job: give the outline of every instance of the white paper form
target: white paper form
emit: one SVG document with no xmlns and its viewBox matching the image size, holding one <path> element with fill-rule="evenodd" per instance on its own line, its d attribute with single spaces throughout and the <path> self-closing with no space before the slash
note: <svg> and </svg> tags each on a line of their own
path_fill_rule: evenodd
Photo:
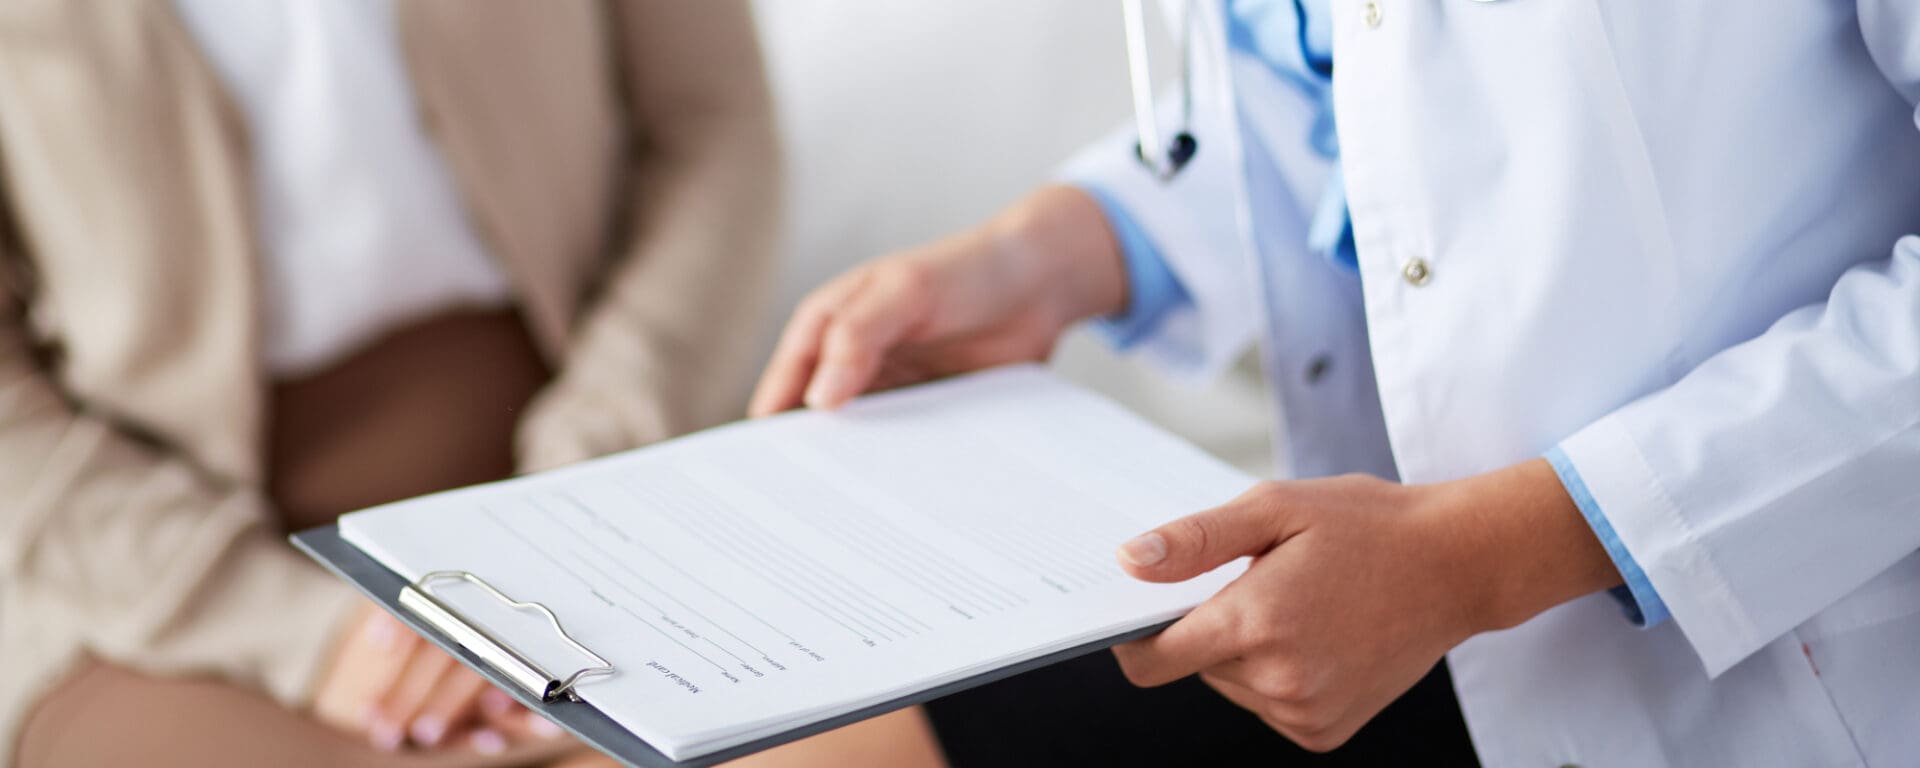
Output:
<svg viewBox="0 0 1920 768">
<path fill-rule="evenodd" d="M 471 570 L 513 597 L 548 605 L 582 643 L 607 657 L 620 672 L 581 684 L 579 696 L 677 761 L 1183 614 L 1238 574 L 1240 563 L 1177 585 L 1149 585 L 1126 577 L 1112 557 L 1118 543 L 1159 523 L 1224 502 L 1255 480 L 1041 368 L 1020 365 L 862 399 L 835 413 L 800 412 L 728 426 L 558 471 L 394 504 L 343 517 L 344 538 L 409 580 L 434 570 Z M 554 641 L 544 623 L 490 606 L 476 594 L 447 596 L 455 606 L 556 671 L 586 664 Z"/>
</svg>

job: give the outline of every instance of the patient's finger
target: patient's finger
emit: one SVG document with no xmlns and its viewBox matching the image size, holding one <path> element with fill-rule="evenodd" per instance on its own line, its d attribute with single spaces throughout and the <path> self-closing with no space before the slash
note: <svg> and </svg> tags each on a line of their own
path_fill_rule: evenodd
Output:
<svg viewBox="0 0 1920 768">
<path fill-rule="evenodd" d="M 551 740 L 565 735 L 565 731 L 558 725 L 539 714 L 517 705 L 513 710 L 502 714 L 487 716 L 483 721 L 484 726 L 503 733 L 516 743 Z"/>
<path fill-rule="evenodd" d="M 511 744 L 507 737 L 497 730 L 490 728 L 480 728 L 470 733 L 467 738 L 468 746 L 482 755 L 494 755 L 504 752 Z"/>
<path fill-rule="evenodd" d="M 523 709 L 510 695 L 496 687 L 492 687 L 482 691 L 479 698 L 479 706 L 483 716 L 488 718 Z"/>
<path fill-rule="evenodd" d="M 368 729 L 376 706 L 392 687 L 416 646 L 423 641 L 395 618 L 370 606 L 355 627 L 341 643 L 315 697 L 314 714 L 323 721 L 345 730 L 363 732 Z"/>
<path fill-rule="evenodd" d="M 499 688 L 488 686 L 478 697 L 479 722 L 476 728 L 491 729 L 503 734 L 516 743 L 556 738 L 565 734 L 564 730 L 539 714 L 527 709 Z"/>
<path fill-rule="evenodd" d="M 378 705 L 370 726 L 369 739 L 376 748 L 390 751 L 399 748 L 406 738 L 406 728 L 424 704 L 438 682 L 450 669 L 454 661 L 434 646 L 422 644 L 412 655 L 391 689 Z"/>
<path fill-rule="evenodd" d="M 498 700 L 483 693 L 480 706 L 476 707 L 478 717 L 468 719 L 465 724 L 449 730 L 440 741 L 442 748 L 477 748 L 473 738 L 484 732 L 503 738 L 505 743 L 511 746 L 535 745 L 564 739 L 566 734 L 562 728 L 515 702 Z M 482 741 L 491 740 L 494 736 L 481 736 Z M 489 688 L 488 695 L 497 689 Z"/>
<path fill-rule="evenodd" d="M 408 732 L 414 743 L 424 746 L 437 746 L 449 732 L 478 719 L 478 707 L 480 695 L 489 685 L 486 680 L 469 669 L 455 666 L 441 677 L 429 694 L 408 727 Z"/>
</svg>

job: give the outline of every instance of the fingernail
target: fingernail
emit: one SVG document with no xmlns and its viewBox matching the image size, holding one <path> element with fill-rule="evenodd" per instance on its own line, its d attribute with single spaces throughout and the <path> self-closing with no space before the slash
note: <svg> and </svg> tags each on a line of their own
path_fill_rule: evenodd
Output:
<svg viewBox="0 0 1920 768">
<path fill-rule="evenodd" d="M 557 737 L 563 734 L 564 730 L 555 723 L 535 714 L 531 719 L 530 727 L 538 735 L 549 738 Z"/>
<path fill-rule="evenodd" d="M 398 628 L 394 622 L 384 617 L 374 617 L 367 625 L 365 635 L 370 643 L 381 649 L 390 649 L 399 636 Z"/>
<path fill-rule="evenodd" d="M 369 738 L 374 747 L 382 751 L 393 751 L 399 749 L 405 738 L 405 732 L 399 724 L 385 720 L 376 720 L 369 731 Z"/>
<path fill-rule="evenodd" d="M 424 746 L 434 746 L 438 744 L 445 733 L 446 725 L 442 719 L 433 715 L 426 715 L 415 721 L 410 729 L 413 740 L 417 743 Z"/>
<path fill-rule="evenodd" d="M 1119 550 L 1120 557 L 1128 563 L 1137 566 L 1151 566 L 1165 559 L 1167 552 L 1167 545 L 1164 537 L 1157 533 L 1149 533 L 1137 537 L 1124 543 Z"/>
<path fill-rule="evenodd" d="M 507 744 L 505 737 L 497 731 L 490 729 L 482 729 L 473 733 L 470 738 L 472 747 L 479 753 L 490 755 L 505 751 Z"/>
<path fill-rule="evenodd" d="M 836 366 L 823 367 L 817 374 L 805 393 L 805 400 L 808 406 L 814 408 L 823 408 L 828 402 L 830 397 L 836 396 L 844 390 L 849 375 L 844 368 Z"/>
<path fill-rule="evenodd" d="M 490 688 L 481 694 L 481 706 L 487 713 L 496 715 L 503 714 L 511 708 L 514 702 L 509 695 L 497 689 Z"/>
</svg>

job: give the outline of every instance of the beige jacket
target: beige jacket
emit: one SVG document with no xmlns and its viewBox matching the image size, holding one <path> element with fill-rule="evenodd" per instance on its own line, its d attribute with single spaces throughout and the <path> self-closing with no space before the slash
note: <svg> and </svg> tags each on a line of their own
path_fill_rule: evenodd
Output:
<svg viewBox="0 0 1920 768">
<path fill-rule="evenodd" d="M 0 3 L 0 703 L 0 756 L 5 756 L 34 700 L 84 653 L 149 671 L 214 674 L 301 703 L 352 595 L 283 544 L 262 499 L 264 377 L 258 361 L 258 290 L 246 138 L 236 109 L 167 0 L 6 0 Z M 531 410 L 519 436 L 523 463 L 540 467 L 631 446 L 727 418 L 738 411 L 769 252 L 778 177 L 769 101 L 745 1 L 399 0 L 399 28 L 422 118 L 450 163 L 475 224 L 513 281 L 532 331 L 561 372 Z"/>
</svg>

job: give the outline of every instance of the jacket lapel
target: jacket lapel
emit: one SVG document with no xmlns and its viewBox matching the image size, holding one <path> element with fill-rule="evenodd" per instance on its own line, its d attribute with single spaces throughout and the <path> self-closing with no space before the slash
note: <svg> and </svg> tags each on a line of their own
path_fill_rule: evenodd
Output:
<svg viewBox="0 0 1920 768">
<path fill-rule="evenodd" d="M 551 358 L 564 348 L 580 288 L 603 260 L 614 183 L 619 179 L 622 127 L 600 6 L 583 0 L 557 0 L 539 3 L 474 3 L 461 0 L 398 0 L 397 24 L 424 126 L 441 148 L 480 232 L 517 287 L 531 327 Z"/>
<path fill-rule="evenodd" d="M 58 372 L 62 385 L 89 408 L 184 449 L 220 476 L 255 480 L 260 466 L 260 381 L 254 236 L 242 125 L 222 86 L 166 0 L 9 0 L 0 16 L 0 144 L 9 148 L 6 180 L 23 238 L 38 271 L 35 324 L 66 343 Z"/>
</svg>

